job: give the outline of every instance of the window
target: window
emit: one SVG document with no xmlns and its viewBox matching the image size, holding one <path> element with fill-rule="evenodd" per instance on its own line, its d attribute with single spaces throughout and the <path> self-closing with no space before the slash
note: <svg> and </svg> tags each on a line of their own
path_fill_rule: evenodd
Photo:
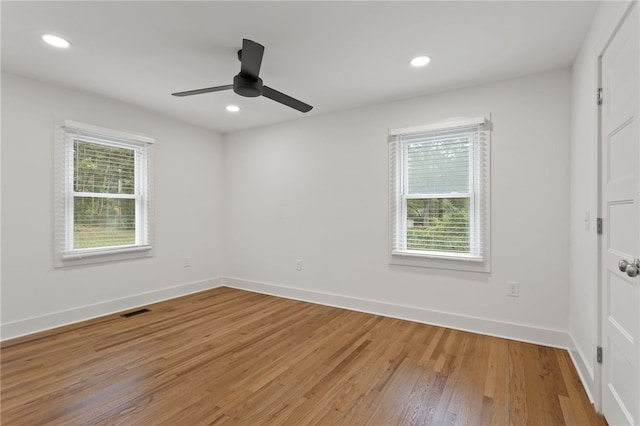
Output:
<svg viewBox="0 0 640 426">
<path fill-rule="evenodd" d="M 63 266 L 151 256 L 151 235 L 150 216 L 151 146 L 153 139 L 147 137 L 66 121 L 62 129 L 59 153 L 58 176 L 58 218 L 58 252 L 56 256 L 56 266 Z"/>
<path fill-rule="evenodd" d="M 390 135 L 390 151 L 391 263 L 419 266 L 489 272 L 489 125 L 484 118 L 451 121 L 419 127 L 391 130 Z"/>
</svg>

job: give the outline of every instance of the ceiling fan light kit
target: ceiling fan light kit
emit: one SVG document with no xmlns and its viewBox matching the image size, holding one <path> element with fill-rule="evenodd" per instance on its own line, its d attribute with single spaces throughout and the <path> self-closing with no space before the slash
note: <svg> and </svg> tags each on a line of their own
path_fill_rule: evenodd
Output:
<svg viewBox="0 0 640 426">
<path fill-rule="evenodd" d="M 241 63 L 241 71 L 233 78 L 233 84 L 173 93 L 171 95 L 181 97 L 195 95 L 232 89 L 237 94 L 244 97 L 254 97 L 263 96 L 304 113 L 309 111 L 314 107 L 276 90 L 264 85 L 262 80 L 259 75 L 264 49 L 263 45 L 247 39 L 243 39 L 243 44 L 242 49 L 238 51 L 238 58 Z"/>
</svg>

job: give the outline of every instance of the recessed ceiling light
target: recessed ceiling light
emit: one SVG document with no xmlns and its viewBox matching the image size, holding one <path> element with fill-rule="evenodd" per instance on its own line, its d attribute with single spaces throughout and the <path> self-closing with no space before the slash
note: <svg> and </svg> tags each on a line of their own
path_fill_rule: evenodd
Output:
<svg viewBox="0 0 640 426">
<path fill-rule="evenodd" d="M 240 108 L 238 106 L 234 105 L 228 105 L 226 108 L 227 111 L 232 112 L 239 112 L 240 110 Z"/>
<path fill-rule="evenodd" d="M 427 56 L 418 56 L 413 58 L 410 62 L 412 66 L 417 67 L 421 67 L 427 65 L 431 60 L 431 58 Z"/>
<path fill-rule="evenodd" d="M 46 34 L 42 36 L 42 38 L 45 42 L 53 46 L 60 48 L 67 48 L 70 46 L 70 42 L 60 37 L 54 35 Z"/>
</svg>

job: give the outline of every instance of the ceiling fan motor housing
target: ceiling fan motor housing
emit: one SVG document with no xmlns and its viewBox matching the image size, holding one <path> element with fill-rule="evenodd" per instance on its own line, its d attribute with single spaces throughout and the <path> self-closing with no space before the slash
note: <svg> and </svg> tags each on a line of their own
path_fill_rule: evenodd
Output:
<svg viewBox="0 0 640 426">
<path fill-rule="evenodd" d="M 261 78 L 254 79 L 243 76 L 241 72 L 234 77 L 233 84 L 233 88 L 234 92 L 241 96 L 250 97 L 257 97 L 262 95 L 263 89 L 263 82 Z"/>
</svg>

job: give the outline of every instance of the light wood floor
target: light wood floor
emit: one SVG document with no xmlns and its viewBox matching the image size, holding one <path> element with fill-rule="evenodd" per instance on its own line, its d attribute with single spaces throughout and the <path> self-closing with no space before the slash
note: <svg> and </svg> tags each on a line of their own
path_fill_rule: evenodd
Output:
<svg viewBox="0 0 640 426">
<path fill-rule="evenodd" d="M 3 425 L 115 425 L 285 424 L 362 425 L 456 424 L 485 425 L 606 425 L 590 405 L 566 351 L 475 334 L 225 288 L 220 288 L 149 306 L 150 312 L 128 318 L 114 315 L 5 342 L 1 350 L 1 420 Z"/>
</svg>

